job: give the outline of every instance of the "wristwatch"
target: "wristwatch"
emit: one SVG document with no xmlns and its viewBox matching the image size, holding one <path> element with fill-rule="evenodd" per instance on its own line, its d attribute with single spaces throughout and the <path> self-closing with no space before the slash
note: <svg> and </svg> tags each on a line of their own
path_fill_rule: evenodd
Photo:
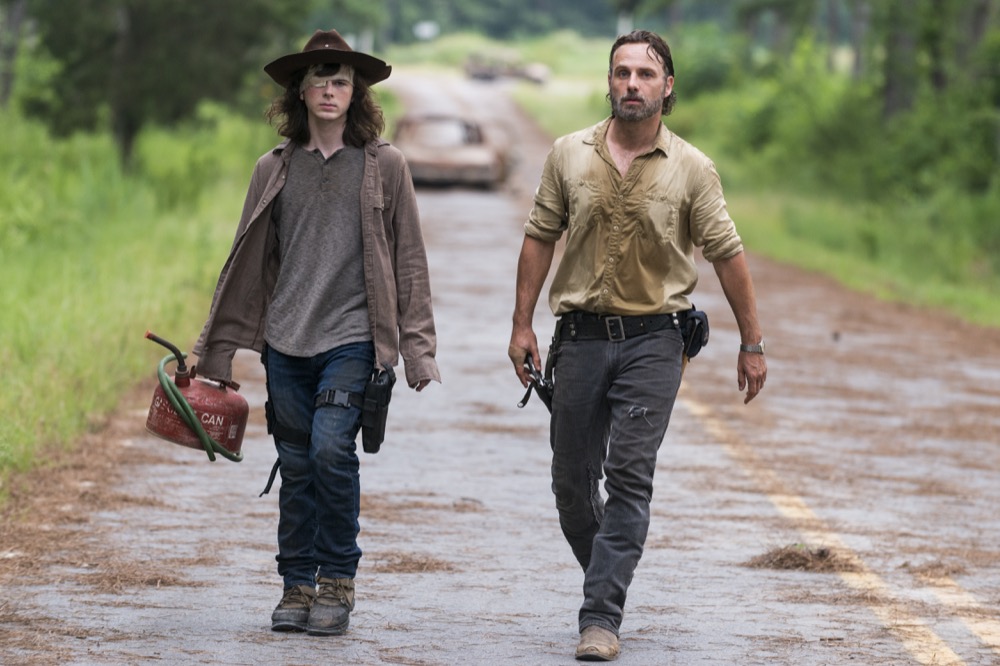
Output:
<svg viewBox="0 0 1000 666">
<path fill-rule="evenodd" d="M 740 344 L 740 351 L 744 352 L 760 354 L 765 354 L 765 343 L 762 338 L 758 344 L 751 345 L 747 344 Z"/>
</svg>

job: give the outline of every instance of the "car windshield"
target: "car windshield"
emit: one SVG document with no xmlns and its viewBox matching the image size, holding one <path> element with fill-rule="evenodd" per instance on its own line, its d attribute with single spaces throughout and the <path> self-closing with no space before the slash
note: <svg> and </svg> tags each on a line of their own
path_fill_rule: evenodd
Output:
<svg viewBox="0 0 1000 666">
<path fill-rule="evenodd" d="M 438 147 L 444 147 L 457 146 L 480 142 L 479 133 L 475 127 L 463 121 L 456 119 L 446 118 L 448 119 L 430 119 L 413 122 L 405 128 L 404 135 L 410 140 L 427 146 Z"/>
</svg>

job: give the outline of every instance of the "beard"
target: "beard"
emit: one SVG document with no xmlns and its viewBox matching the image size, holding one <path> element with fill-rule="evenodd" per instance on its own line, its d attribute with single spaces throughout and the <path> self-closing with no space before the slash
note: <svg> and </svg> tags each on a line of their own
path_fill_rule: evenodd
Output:
<svg viewBox="0 0 1000 666">
<path fill-rule="evenodd" d="M 620 120 L 630 122 L 637 122 L 645 120 L 653 116 L 662 114 L 663 101 L 658 98 L 646 99 L 639 95 L 635 94 L 627 94 L 620 97 L 616 97 L 612 96 L 611 103 L 613 115 Z M 625 101 L 636 101 L 640 102 L 640 106 L 624 106 Z"/>
</svg>

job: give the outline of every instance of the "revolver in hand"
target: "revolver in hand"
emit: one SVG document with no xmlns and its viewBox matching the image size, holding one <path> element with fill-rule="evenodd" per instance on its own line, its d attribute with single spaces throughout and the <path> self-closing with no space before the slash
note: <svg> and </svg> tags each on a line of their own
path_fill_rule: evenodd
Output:
<svg viewBox="0 0 1000 666">
<path fill-rule="evenodd" d="M 529 354 L 525 359 L 524 366 L 529 378 L 529 384 L 526 392 L 524 396 L 517 406 L 522 409 L 527 403 L 533 390 L 535 391 L 551 414 L 552 406 L 552 400 L 554 385 L 552 380 L 545 378 L 541 372 L 534 366 L 532 358 Z"/>
</svg>

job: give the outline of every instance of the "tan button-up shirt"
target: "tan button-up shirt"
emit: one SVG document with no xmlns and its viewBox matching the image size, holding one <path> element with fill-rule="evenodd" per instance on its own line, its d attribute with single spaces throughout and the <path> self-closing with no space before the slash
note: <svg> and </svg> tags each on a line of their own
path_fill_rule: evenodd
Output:
<svg viewBox="0 0 1000 666">
<path fill-rule="evenodd" d="M 573 310 L 624 315 L 669 313 L 691 308 L 689 298 L 699 278 L 694 259 L 694 246 L 700 247 L 706 260 L 712 262 L 734 256 L 744 249 L 727 210 L 718 173 L 710 159 L 662 125 L 654 149 L 636 158 L 622 178 L 610 154 L 605 138 L 610 119 L 557 140 L 548 156 L 525 230 L 527 235 L 546 242 L 555 242 L 566 232 L 566 247 L 550 288 L 549 305 L 556 316 Z"/>
</svg>

